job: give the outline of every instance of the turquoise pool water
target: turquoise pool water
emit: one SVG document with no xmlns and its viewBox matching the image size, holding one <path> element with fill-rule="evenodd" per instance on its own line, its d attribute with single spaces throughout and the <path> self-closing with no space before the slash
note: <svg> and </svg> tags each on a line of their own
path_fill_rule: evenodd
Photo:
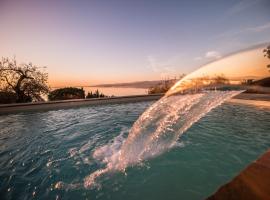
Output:
<svg viewBox="0 0 270 200">
<path fill-rule="evenodd" d="M 152 102 L 140 102 L 142 103 L 119 104 L 52 111 L 4 115 L 0 116 L 0 199 L 120 199 L 202 199 L 210 195 L 221 185 L 228 181 L 247 165 L 270 147 L 270 110 L 253 107 L 236 105 L 227 103 L 213 110 L 190 128 L 179 140 L 177 145 L 172 149 L 159 156 L 145 161 L 139 165 L 127 168 L 125 173 L 119 172 L 106 174 L 98 179 L 99 186 L 91 189 L 85 189 L 82 185 L 84 178 L 105 164 L 93 158 L 93 152 L 99 147 L 114 142 L 117 147 L 117 141 L 127 137 L 128 131 L 139 116 Z"/>
</svg>

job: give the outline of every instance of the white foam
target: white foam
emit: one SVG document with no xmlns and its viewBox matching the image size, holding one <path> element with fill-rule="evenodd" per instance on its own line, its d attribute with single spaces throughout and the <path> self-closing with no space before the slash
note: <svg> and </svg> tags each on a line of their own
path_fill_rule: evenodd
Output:
<svg viewBox="0 0 270 200">
<path fill-rule="evenodd" d="M 212 109 L 216 107 L 228 99 L 242 92 L 243 91 L 212 91 L 208 92 L 202 92 L 194 94 L 190 94 L 173 96 L 166 96 L 148 108 L 138 119 L 130 130 L 127 139 L 124 138 L 122 133 L 111 142 L 101 147 L 96 149 L 93 155 L 94 158 L 106 164 L 105 168 L 95 171 L 84 179 L 84 187 L 89 188 L 97 186 L 96 179 L 106 173 L 117 171 L 125 171 L 126 167 L 139 164 L 142 161 L 149 158 L 157 156 L 169 149 L 183 144 L 177 142 L 179 137 L 189 128 Z"/>
</svg>

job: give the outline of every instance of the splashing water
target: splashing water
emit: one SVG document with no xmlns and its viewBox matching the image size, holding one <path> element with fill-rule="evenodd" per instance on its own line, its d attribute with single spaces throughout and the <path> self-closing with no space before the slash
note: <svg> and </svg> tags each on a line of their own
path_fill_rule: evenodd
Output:
<svg viewBox="0 0 270 200">
<path fill-rule="evenodd" d="M 181 135 L 191 126 L 212 109 L 216 107 L 228 99 L 242 92 L 243 91 L 205 91 L 199 93 L 193 94 L 179 95 L 164 97 L 159 101 L 155 103 L 146 110 L 133 125 L 126 140 L 124 138 L 122 134 L 121 134 L 114 139 L 113 143 L 103 146 L 95 150 L 93 157 L 96 159 L 106 163 L 106 168 L 98 170 L 86 177 L 84 181 L 84 187 L 88 188 L 96 185 L 95 180 L 100 176 L 105 173 L 116 171 L 124 171 L 129 166 L 135 165 L 146 159 L 157 156 L 174 146 Z"/>
<path fill-rule="evenodd" d="M 241 83 L 251 77 L 261 78 L 269 75 L 266 67 L 267 61 L 262 54 L 262 47 L 256 48 L 227 56 L 220 60 L 208 64 L 185 77 L 179 81 L 167 92 L 165 96 L 148 108 L 138 119 L 130 130 L 127 138 L 125 140 L 122 134 L 114 139 L 115 140 L 111 143 L 96 149 L 93 155 L 94 158 L 101 161 L 106 164 L 105 168 L 95 171 L 84 179 L 84 188 L 90 188 L 97 185 L 96 179 L 104 174 L 115 171 L 124 171 L 127 167 L 141 163 L 143 160 L 157 156 L 175 146 L 179 137 L 196 122 L 214 108 L 221 104 L 228 99 L 242 92 L 245 88 Z M 235 71 L 235 66 L 239 67 Z"/>
<path fill-rule="evenodd" d="M 263 46 L 257 47 L 234 54 L 228 56 L 208 64 L 185 77 L 179 81 L 167 92 L 165 96 L 148 108 L 138 119 L 130 130 L 128 136 L 125 140 L 122 135 L 116 137 L 112 143 L 99 148 L 94 152 L 93 157 L 105 163 L 106 167 L 98 170 L 86 177 L 84 181 L 84 187 L 88 188 L 94 186 L 98 177 L 105 173 L 116 171 L 124 171 L 129 166 L 135 165 L 146 159 L 157 156 L 166 151 L 174 146 L 181 135 L 196 122 L 214 108 L 221 104 L 228 99 L 242 92 L 246 89 L 241 83 L 251 77 L 262 78 L 269 75 L 266 66 L 268 61 L 263 57 L 262 52 Z"/>
</svg>

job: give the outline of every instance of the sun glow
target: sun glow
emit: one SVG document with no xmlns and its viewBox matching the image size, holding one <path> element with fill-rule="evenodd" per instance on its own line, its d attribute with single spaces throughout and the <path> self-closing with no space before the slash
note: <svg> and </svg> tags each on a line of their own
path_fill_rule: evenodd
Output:
<svg viewBox="0 0 270 200">
<path fill-rule="evenodd" d="M 223 58 L 205 65 L 192 73 L 188 75 L 178 82 L 168 91 L 167 95 L 169 95 L 183 91 L 198 86 L 206 86 L 214 82 L 212 80 L 219 81 L 222 79 L 228 83 L 233 84 L 237 84 L 249 79 L 258 79 L 263 78 L 269 76 L 269 72 L 266 66 L 269 62 L 267 58 L 263 54 L 263 47 L 258 47 L 253 49 L 247 50 L 233 54 L 227 56 Z"/>
</svg>

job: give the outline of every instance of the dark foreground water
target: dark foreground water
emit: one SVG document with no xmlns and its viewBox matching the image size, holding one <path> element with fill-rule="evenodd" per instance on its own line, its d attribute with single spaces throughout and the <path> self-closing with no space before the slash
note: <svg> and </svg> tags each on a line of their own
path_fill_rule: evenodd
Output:
<svg viewBox="0 0 270 200">
<path fill-rule="evenodd" d="M 225 104 L 213 110 L 198 122 L 193 125 L 179 140 L 178 145 L 169 151 L 155 158 L 148 160 L 137 166 L 127 168 L 126 173 L 118 172 L 106 174 L 98 179 L 99 186 L 91 189 L 84 189 L 83 184 L 84 178 L 105 164 L 94 159 L 92 154 L 97 148 L 106 144 L 121 134 L 126 137 L 129 129 L 139 116 L 152 102 L 138 103 L 100 106 L 44 112 L 13 114 L 0 117 L 0 199 L 127 199 L 141 200 L 162 199 L 202 199 L 210 195 L 221 185 L 228 181 L 247 165 L 270 147 L 270 110 L 252 107 L 229 104 Z"/>
</svg>

